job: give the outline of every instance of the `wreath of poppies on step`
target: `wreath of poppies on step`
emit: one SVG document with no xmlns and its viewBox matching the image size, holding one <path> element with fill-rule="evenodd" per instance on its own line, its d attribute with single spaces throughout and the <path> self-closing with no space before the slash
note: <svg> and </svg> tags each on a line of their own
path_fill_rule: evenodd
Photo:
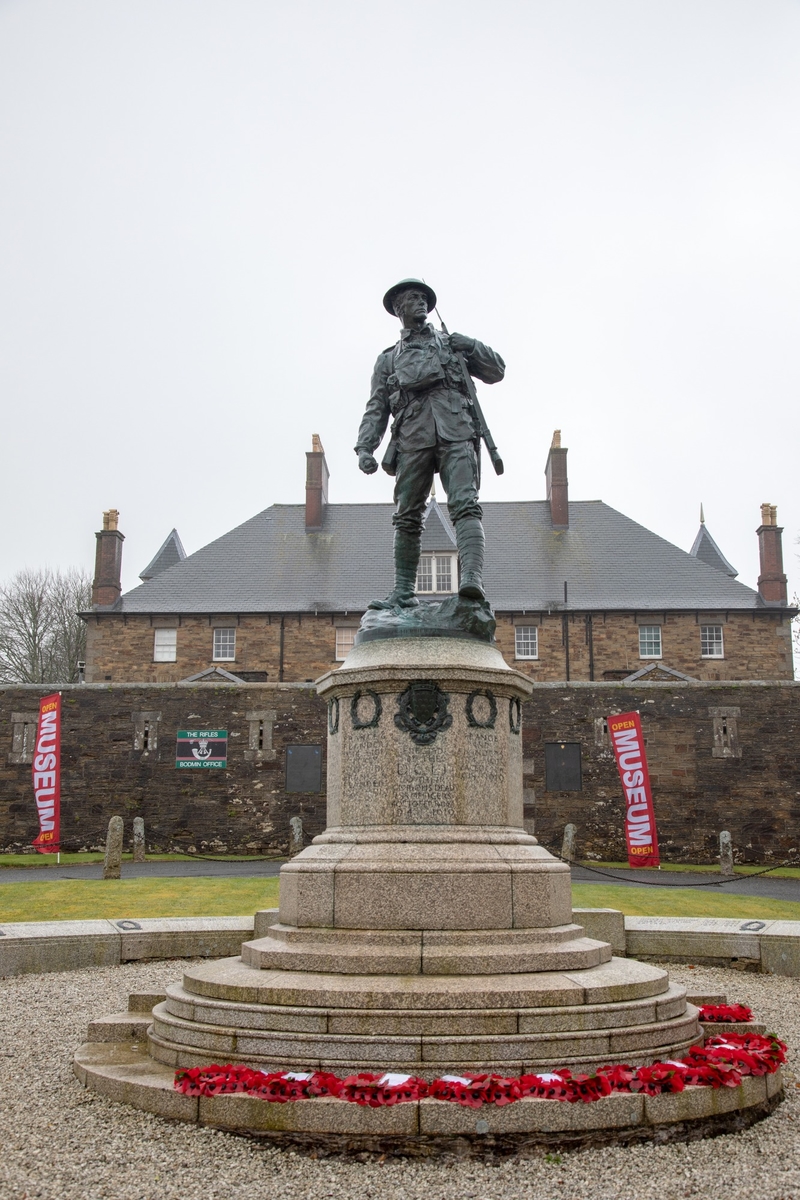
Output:
<svg viewBox="0 0 800 1200">
<path fill-rule="evenodd" d="M 504 1105 L 528 1098 L 573 1102 L 592 1102 L 615 1093 L 641 1093 L 649 1096 L 683 1091 L 686 1086 L 737 1087 L 744 1076 L 759 1076 L 775 1073 L 786 1058 L 786 1046 L 774 1035 L 728 1033 L 707 1038 L 705 1045 L 692 1046 L 684 1058 L 637 1067 L 620 1064 L 602 1067 L 594 1075 L 574 1074 L 568 1069 L 516 1077 L 470 1073 L 444 1075 L 431 1082 L 402 1072 L 362 1073 L 341 1079 L 329 1072 L 262 1072 L 241 1064 L 213 1065 L 177 1070 L 173 1086 L 185 1095 L 200 1096 L 243 1093 L 272 1102 L 286 1102 L 329 1096 L 373 1108 L 429 1098 L 476 1109 L 486 1105 Z"/>
</svg>

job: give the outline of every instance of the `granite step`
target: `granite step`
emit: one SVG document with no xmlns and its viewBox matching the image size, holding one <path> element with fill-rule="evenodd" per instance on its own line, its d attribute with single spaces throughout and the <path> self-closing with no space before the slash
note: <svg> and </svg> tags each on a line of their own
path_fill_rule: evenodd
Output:
<svg viewBox="0 0 800 1200">
<path fill-rule="evenodd" d="M 96 1019 L 89 1023 L 87 1034 L 87 1041 L 101 1043 L 146 1041 L 148 1029 L 152 1022 L 151 1012 L 127 1011 Z"/>
<path fill-rule="evenodd" d="M 482 1063 L 521 1063 L 532 1069 L 583 1062 L 626 1061 L 633 1055 L 654 1058 L 664 1053 L 673 1058 L 699 1038 L 696 1009 L 690 1005 L 678 1016 L 637 1025 L 604 1028 L 493 1035 L 443 1035 L 411 1034 L 377 1036 L 250 1029 L 189 1021 L 175 1016 L 165 1003 L 155 1007 L 150 1041 L 153 1057 L 180 1065 L 186 1065 L 186 1056 L 204 1055 L 207 1061 L 241 1061 L 274 1065 L 302 1062 L 306 1069 L 340 1070 L 340 1063 L 356 1064 L 356 1069 L 367 1070 L 376 1064 L 383 1069 L 407 1069 L 472 1070 L 482 1069 Z"/>
<path fill-rule="evenodd" d="M 128 1004 L 128 1012 L 142 1012 L 151 1013 L 156 1004 L 163 1002 L 166 998 L 165 992 L 133 992 L 129 993 Z"/>
<path fill-rule="evenodd" d="M 248 1030 L 346 1034 L 371 1037 L 393 1036 L 408 1033 L 421 1036 L 460 1036 L 558 1032 L 581 1029 L 613 1028 L 651 1023 L 679 1016 L 687 1010 L 684 988 L 673 984 L 660 996 L 610 1004 L 524 1009 L 466 1009 L 417 1010 L 343 1009 L 251 1004 L 197 996 L 177 984 L 167 988 L 166 1011 L 179 1018 L 202 1025 L 213 1025 Z"/>
<path fill-rule="evenodd" d="M 486 975 L 588 969 L 610 960 L 613 949 L 606 943 L 580 936 L 554 943 L 537 940 L 537 930 L 524 931 L 525 937 L 491 939 L 485 932 L 479 937 L 459 940 L 443 934 L 436 939 L 426 934 L 405 944 L 396 945 L 376 938 L 371 941 L 351 937 L 350 931 L 343 931 L 339 938 L 317 939 L 313 930 L 304 930 L 305 938 L 286 942 L 279 934 L 243 943 L 241 957 L 246 965 L 263 970 L 300 970 L 313 973 L 332 972 L 343 974 L 379 974 Z"/>
<path fill-rule="evenodd" d="M 513 1009 L 612 1003 L 663 995 L 669 988 L 668 974 L 657 965 L 617 957 L 590 969 L 495 975 L 354 975 L 277 970 L 259 970 L 245 964 L 239 957 L 188 966 L 183 973 L 183 988 L 191 994 L 246 1003 L 299 1007 L 349 1009 Z"/>
</svg>

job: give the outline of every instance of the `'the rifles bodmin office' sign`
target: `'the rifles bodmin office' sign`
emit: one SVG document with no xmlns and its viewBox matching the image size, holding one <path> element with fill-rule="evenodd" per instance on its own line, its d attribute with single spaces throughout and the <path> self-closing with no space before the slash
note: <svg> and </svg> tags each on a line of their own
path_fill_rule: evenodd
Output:
<svg viewBox="0 0 800 1200">
<path fill-rule="evenodd" d="M 175 768 L 227 768 L 227 730 L 185 730 L 177 732 L 176 761 Z"/>
</svg>

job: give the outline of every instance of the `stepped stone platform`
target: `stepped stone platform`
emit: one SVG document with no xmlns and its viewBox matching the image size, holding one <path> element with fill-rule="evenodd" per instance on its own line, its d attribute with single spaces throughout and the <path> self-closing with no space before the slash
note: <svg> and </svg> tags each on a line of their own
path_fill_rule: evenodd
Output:
<svg viewBox="0 0 800 1200">
<path fill-rule="evenodd" d="M 745 1080 L 739 1089 L 696 1088 L 673 1096 L 615 1095 L 585 1106 L 532 1099 L 478 1114 L 440 1101 L 426 1100 L 373 1110 L 326 1097 L 281 1105 L 243 1096 L 185 1097 L 171 1090 L 175 1068 L 237 1062 L 268 1070 L 407 1073 L 428 1079 L 474 1071 L 513 1075 L 570 1068 L 575 1074 L 619 1061 L 634 1066 L 680 1057 L 702 1038 L 697 1009 L 660 966 L 612 956 L 612 947 L 572 921 L 570 872 L 522 829 L 521 702 L 534 686 L 485 642 L 467 638 L 369 639 L 355 646 L 342 668 L 317 682 L 328 703 L 328 828 L 314 843 L 281 869 L 280 913 L 256 913 L 254 934 L 237 956 L 191 966 L 154 1006 L 144 1042 L 139 1017 L 109 1023 L 128 1042 L 113 1040 L 99 1021 L 74 1063 L 86 1085 L 168 1116 L 284 1136 L 432 1139 L 497 1130 L 497 1136 L 529 1139 L 570 1130 L 592 1136 L 602 1129 L 635 1130 L 649 1137 L 656 1126 L 749 1119 L 768 1110 L 780 1090 L 779 1078 Z"/>
</svg>

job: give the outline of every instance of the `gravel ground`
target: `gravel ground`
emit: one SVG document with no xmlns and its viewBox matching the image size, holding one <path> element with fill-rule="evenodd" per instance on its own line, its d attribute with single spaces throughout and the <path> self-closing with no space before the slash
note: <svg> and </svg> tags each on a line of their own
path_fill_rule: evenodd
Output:
<svg viewBox="0 0 800 1200">
<path fill-rule="evenodd" d="M 719 1196 L 727 1200 L 800 1200 L 800 1091 L 796 1090 L 794 1068 L 800 1046 L 800 981 L 706 968 L 672 968 L 672 975 L 696 991 L 726 991 L 730 1002 L 747 1002 L 789 1044 L 791 1057 L 785 1069 L 788 1099 L 772 1116 L 743 1133 L 687 1144 L 598 1149 L 499 1162 L 387 1159 L 384 1163 L 312 1158 L 231 1135 L 170 1122 L 109 1102 L 83 1089 L 72 1075 L 70 1060 L 90 1018 L 124 1009 L 129 990 L 156 990 L 180 976 L 180 961 L 0 979 L 0 1199 L 5 1200 L 167 1200 L 194 1195 L 210 1200 L 248 1200 L 277 1195 L 282 1199 L 400 1197 L 404 1200 L 552 1200 L 659 1200 Z"/>
</svg>

